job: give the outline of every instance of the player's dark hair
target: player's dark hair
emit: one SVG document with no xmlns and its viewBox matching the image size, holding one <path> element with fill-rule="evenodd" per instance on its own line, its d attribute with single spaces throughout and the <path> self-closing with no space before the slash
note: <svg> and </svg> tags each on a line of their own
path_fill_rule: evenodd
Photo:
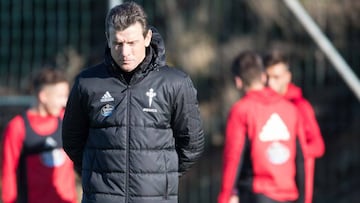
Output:
<svg viewBox="0 0 360 203">
<path fill-rule="evenodd" d="M 57 69 L 50 67 L 46 67 L 44 68 L 43 68 L 37 73 L 33 79 L 33 83 L 32 86 L 34 92 L 37 93 L 45 86 L 48 85 L 53 85 L 62 82 L 68 82 L 68 81 L 66 77 L 63 73 L 63 72 Z"/>
<path fill-rule="evenodd" d="M 256 52 L 252 51 L 244 51 L 239 54 L 234 60 L 232 66 L 232 72 L 234 76 L 236 76 L 240 77 L 243 82 L 245 86 L 249 86 L 252 82 L 259 80 L 261 80 L 261 75 L 264 71 L 263 64 L 261 58 Z"/>
</svg>

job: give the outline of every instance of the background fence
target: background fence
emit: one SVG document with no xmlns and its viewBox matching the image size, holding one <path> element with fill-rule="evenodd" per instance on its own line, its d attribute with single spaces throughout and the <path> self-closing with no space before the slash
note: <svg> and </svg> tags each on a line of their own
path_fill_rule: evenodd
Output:
<svg viewBox="0 0 360 203">
<path fill-rule="evenodd" d="M 360 195 L 356 193 L 360 188 L 360 153 L 357 145 L 359 141 L 360 106 L 358 101 L 320 50 L 302 27 L 280 0 L 231 0 L 227 1 L 217 0 L 168 0 L 164 1 L 144 0 L 138 2 L 143 5 L 149 16 L 149 22 L 158 28 L 166 42 L 168 62 L 188 72 L 194 80 L 198 89 L 201 111 L 206 132 L 206 150 L 203 157 L 186 176 L 181 179 L 181 202 L 190 203 L 216 202 L 216 197 L 219 190 L 223 133 L 227 112 L 230 106 L 239 96 L 233 86 L 228 67 L 232 59 L 240 50 L 253 49 L 262 52 L 270 48 L 281 47 L 289 53 L 295 83 L 303 88 L 305 96 L 313 103 L 326 144 L 326 155 L 317 161 L 315 191 L 315 202 L 360 202 Z M 101 61 L 105 43 L 104 20 L 108 7 L 106 1 L 86 0 L 1 0 L 0 8 L 0 131 L 11 117 L 25 109 L 33 100 L 28 94 L 29 85 L 33 72 L 45 64 L 51 64 L 64 70 L 71 79 L 83 68 Z M 303 0 L 302 3 L 352 68 L 356 74 L 360 74 L 360 1 L 312 0 Z"/>
</svg>

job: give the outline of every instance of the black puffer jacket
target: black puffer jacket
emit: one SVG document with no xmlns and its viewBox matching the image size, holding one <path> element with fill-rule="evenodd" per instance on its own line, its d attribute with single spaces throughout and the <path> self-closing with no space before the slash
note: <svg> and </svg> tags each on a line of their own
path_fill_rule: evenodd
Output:
<svg viewBox="0 0 360 203">
<path fill-rule="evenodd" d="M 178 184 L 178 177 L 187 170 L 199 157 L 203 150 L 204 138 L 199 112 L 196 91 L 189 76 L 175 68 L 171 68 L 165 65 L 165 49 L 160 35 L 154 29 L 150 48 L 147 52 L 147 56 L 137 69 L 129 84 L 126 83 L 107 50 L 104 63 L 95 66 L 84 70 L 77 78 L 71 92 L 66 109 L 63 124 L 63 141 L 64 149 L 82 174 L 83 196 L 82 203 L 173 203 L 177 202 Z"/>
</svg>

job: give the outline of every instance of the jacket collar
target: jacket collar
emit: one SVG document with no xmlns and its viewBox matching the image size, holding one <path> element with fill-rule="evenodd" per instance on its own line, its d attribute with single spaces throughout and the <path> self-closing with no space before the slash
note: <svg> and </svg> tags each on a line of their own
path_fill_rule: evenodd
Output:
<svg viewBox="0 0 360 203">
<path fill-rule="evenodd" d="M 250 98 L 257 101 L 258 102 L 265 104 L 275 103 L 284 98 L 280 95 L 269 87 L 266 87 L 260 90 L 253 90 L 246 92 L 245 97 Z"/>
<path fill-rule="evenodd" d="M 289 85 L 288 85 L 286 93 L 284 95 L 285 98 L 289 100 L 297 100 L 303 98 L 302 91 L 301 89 L 294 84 L 293 83 L 289 83 Z"/>
</svg>

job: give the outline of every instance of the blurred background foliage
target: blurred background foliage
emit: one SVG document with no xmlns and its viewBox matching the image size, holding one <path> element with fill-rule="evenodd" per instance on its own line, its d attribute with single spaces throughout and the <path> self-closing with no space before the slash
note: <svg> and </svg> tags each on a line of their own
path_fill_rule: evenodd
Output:
<svg viewBox="0 0 360 203">
<path fill-rule="evenodd" d="M 182 181 L 182 190 L 181 202 L 215 202 L 219 187 L 222 146 L 227 113 L 232 103 L 241 96 L 235 89 L 229 70 L 233 58 L 239 51 L 251 49 L 261 53 L 274 48 L 280 48 L 289 53 L 294 82 L 303 88 L 304 94 L 313 104 L 327 147 L 326 155 L 318 161 L 316 172 L 315 195 L 315 202 L 360 202 L 360 195 L 355 193 L 360 189 L 360 154 L 357 144 L 359 140 L 360 107 L 359 102 L 343 81 L 330 62 L 298 21 L 285 5 L 283 1 L 274 0 L 138 0 L 148 14 L 150 24 L 157 28 L 165 39 L 168 63 L 190 74 L 196 85 L 207 139 L 207 147 L 204 157 Z M 29 95 L 29 83 L 35 71 L 45 65 L 55 66 L 66 72 L 71 80 L 81 70 L 102 61 L 105 44 L 104 21 L 108 6 L 107 1 L 85 0 L 1 0 L 0 5 L 0 98 Z M 348 63 L 356 75 L 360 76 L 360 1 L 346 0 L 301 0 L 300 2 Z M 12 102 L 0 102 L 0 130 L 13 115 L 26 107 L 22 96 Z"/>
</svg>

